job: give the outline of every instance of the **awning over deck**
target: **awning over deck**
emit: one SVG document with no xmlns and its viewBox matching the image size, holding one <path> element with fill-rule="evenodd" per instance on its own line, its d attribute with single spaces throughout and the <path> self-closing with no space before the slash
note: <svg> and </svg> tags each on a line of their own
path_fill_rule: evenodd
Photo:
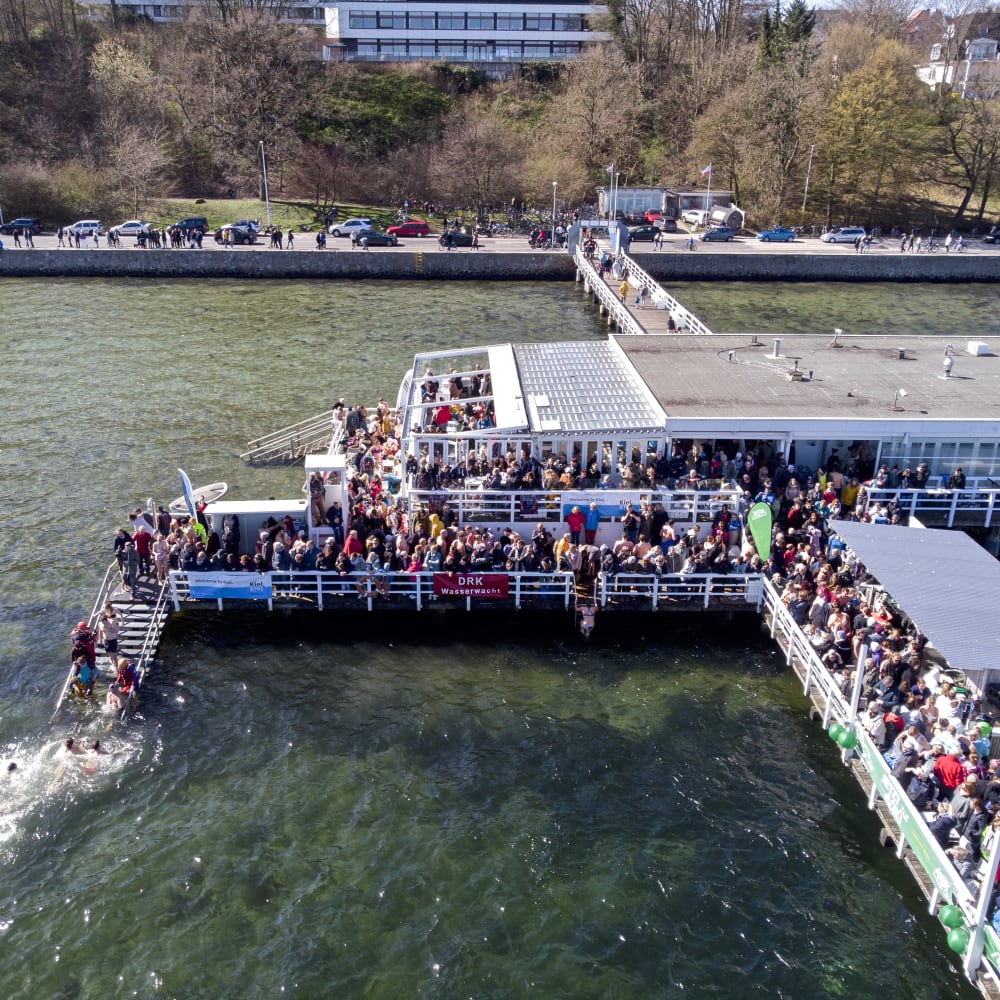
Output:
<svg viewBox="0 0 1000 1000">
<path fill-rule="evenodd" d="M 1000 562 L 961 531 L 923 529 L 843 521 L 832 526 L 889 594 L 894 601 L 953 667 L 969 674 L 982 687 L 1000 673 L 1000 630 L 997 626 L 995 603 L 1000 591 Z"/>
</svg>

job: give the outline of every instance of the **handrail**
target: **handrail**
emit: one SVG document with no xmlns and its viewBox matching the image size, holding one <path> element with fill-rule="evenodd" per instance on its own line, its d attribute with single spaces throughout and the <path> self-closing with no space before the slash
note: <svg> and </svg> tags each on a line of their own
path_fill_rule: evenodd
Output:
<svg viewBox="0 0 1000 1000">
<path fill-rule="evenodd" d="M 342 577 L 336 571 L 272 571 L 260 575 L 266 585 L 259 600 L 266 601 L 269 610 L 273 610 L 274 600 L 302 601 L 303 606 L 322 610 L 331 606 L 330 601 L 345 598 L 344 608 L 356 607 L 350 599 L 363 598 L 367 611 L 377 608 L 378 583 L 367 574 L 355 573 Z M 558 599 L 565 609 L 569 609 L 575 592 L 575 575 L 568 571 L 528 571 L 508 573 L 504 570 L 471 569 L 458 575 L 465 577 L 484 575 L 507 577 L 508 592 L 506 607 L 512 602 L 520 611 L 525 601 L 537 598 Z M 440 599 L 434 592 L 433 579 L 442 571 L 424 570 L 412 572 L 401 570 L 387 574 L 385 580 L 388 596 L 412 599 L 416 610 L 422 610 L 426 603 Z M 175 609 L 179 609 L 181 600 L 204 600 L 190 597 L 190 582 L 199 575 L 177 570 L 170 573 L 170 590 Z M 215 601 L 221 610 L 223 600 L 244 601 L 252 599 L 236 597 L 205 599 Z M 472 610 L 472 596 L 465 596 L 466 610 Z"/>
<path fill-rule="evenodd" d="M 240 455 L 241 460 L 247 462 L 257 462 L 301 451 L 303 447 L 317 446 L 324 450 L 329 447 L 327 439 L 333 435 L 333 410 L 331 409 L 248 442 L 247 450 Z"/>
<path fill-rule="evenodd" d="M 135 660 L 137 671 L 136 683 L 131 688 L 120 716 L 123 721 L 130 708 L 131 704 L 143 682 L 149 666 L 154 658 L 160 632 L 159 624 L 162 617 L 168 613 L 166 608 L 167 596 L 169 590 L 168 581 L 164 581 L 160 586 L 156 602 L 154 606 L 141 649 Z"/>
<path fill-rule="evenodd" d="M 564 506 L 581 502 L 581 493 L 587 493 L 586 499 L 596 501 L 604 508 L 615 504 L 624 515 L 626 501 L 662 505 L 669 518 L 685 523 L 709 522 L 724 509 L 736 514 L 743 499 L 742 491 L 726 487 L 706 491 L 658 488 L 567 490 L 520 490 L 471 488 L 418 490 L 409 486 L 406 496 L 411 523 L 416 508 L 425 504 L 430 512 L 436 512 L 444 502 L 453 510 L 459 523 L 478 522 L 514 524 L 543 521 L 551 523 L 564 521 Z M 602 514 L 602 524 L 611 523 L 612 518 Z"/>
<path fill-rule="evenodd" d="M 615 290 L 611 289 L 602 277 L 598 275 L 593 265 L 584 255 L 582 248 L 578 247 L 574 254 L 574 259 L 579 269 L 587 278 L 588 285 L 611 316 L 620 334 L 644 336 L 648 333 L 621 301 Z"/>
<path fill-rule="evenodd" d="M 117 560 L 113 559 L 107 568 L 101 584 L 98 590 L 98 594 L 87 620 L 89 631 L 96 633 L 96 624 L 110 593 L 117 587 L 118 581 L 115 577 L 119 570 Z M 50 722 L 55 720 L 70 688 L 74 674 L 73 664 L 71 663 L 65 680 L 58 696 Z"/>
<path fill-rule="evenodd" d="M 850 707 L 833 678 L 784 605 L 777 589 L 769 580 L 763 579 L 763 607 L 771 615 L 771 634 L 782 646 L 787 641 L 786 656 L 790 665 L 796 655 L 806 666 L 804 693 L 808 696 L 814 687 L 821 687 L 825 696 L 824 729 L 836 721 L 857 738 L 858 767 L 866 773 L 871 783 L 867 806 L 873 811 L 880 798 L 898 830 L 897 857 L 902 859 L 908 846 L 910 850 L 910 863 L 919 867 L 932 888 L 929 910 L 934 913 L 942 899 L 952 902 L 961 909 L 967 925 L 975 928 L 977 900 L 929 829 L 920 811 L 908 797 L 869 735 L 857 721 L 850 721 Z M 984 975 L 996 980 L 998 972 L 994 961 L 998 951 L 998 941 L 988 925 L 986 931 L 986 947 L 978 960 Z M 844 750 L 842 759 L 846 765 L 851 759 L 852 751 Z"/>
<path fill-rule="evenodd" d="M 674 317 L 680 331 L 685 331 L 698 335 L 713 335 L 712 330 L 668 292 L 631 257 L 626 252 L 619 252 L 619 259 L 627 263 L 630 283 L 641 289 L 645 288 L 655 308 L 664 308 Z"/>
<path fill-rule="evenodd" d="M 995 513 L 1000 513 L 1000 489 L 990 477 L 970 477 L 965 488 L 961 490 L 942 488 L 887 488 L 871 486 L 864 486 L 859 497 L 859 508 L 864 511 L 896 501 L 903 512 L 910 516 L 923 512 L 944 514 L 947 527 L 952 527 L 957 515 L 966 516 L 980 513 L 984 515 L 983 526 L 990 527 Z M 980 482 L 990 483 L 987 487 L 978 486 Z"/>
<path fill-rule="evenodd" d="M 761 575 L 757 573 L 730 573 L 726 574 L 698 573 L 687 574 L 673 573 L 656 574 L 620 572 L 616 574 L 600 574 L 597 583 L 596 598 L 602 609 L 611 601 L 616 603 L 625 600 L 636 604 L 649 602 L 654 611 L 664 601 L 688 604 L 698 604 L 707 609 L 713 601 L 738 601 L 758 608 L 762 600 Z"/>
</svg>

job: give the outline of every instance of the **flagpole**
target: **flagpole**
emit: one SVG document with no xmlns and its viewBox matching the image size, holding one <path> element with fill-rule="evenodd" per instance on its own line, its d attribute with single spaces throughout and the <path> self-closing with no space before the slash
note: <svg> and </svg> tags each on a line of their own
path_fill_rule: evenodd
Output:
<svg viewBox="0 0 1000 1000">
<path fill-rule="evenodd" d="M 709 165 L 707 187 L 705 225 L 707 229 L 710 221 L 711 213 L 711 194 L 712 172 L 712 164 L 710 163 Z"/>
</svg>

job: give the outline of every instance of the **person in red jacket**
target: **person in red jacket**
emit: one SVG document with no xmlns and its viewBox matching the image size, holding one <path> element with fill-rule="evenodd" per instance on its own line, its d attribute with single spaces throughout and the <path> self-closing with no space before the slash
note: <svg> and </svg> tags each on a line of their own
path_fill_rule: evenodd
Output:
<svg viewBox="0 0 1000 1000">
<path fill-rule="evenodd" d="M 932 752 L 935 757 L 933 768 L 934 777 L 942 793 L 942 797 L 946 797 L 950 800 L 953 794 L 963 782 L 965 775 L 965 770 L 954 754 L 945 754 L 940 744 L 932 744 Z"/>
<path fill-rule="evenodd" d="M 574 506 L 566 519 L 570 534 L 570 542 L 574 545 L 579 545 L 581 541 L 581 534 L 584 528 L 586 520 L 586 516 L 582 513 L 579 506 Z"/>
</svg>

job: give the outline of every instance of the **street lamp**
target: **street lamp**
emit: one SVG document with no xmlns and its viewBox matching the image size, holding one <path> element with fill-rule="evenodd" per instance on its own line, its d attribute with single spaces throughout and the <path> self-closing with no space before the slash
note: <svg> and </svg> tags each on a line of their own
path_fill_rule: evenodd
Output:
<svg viewBox="0 0 1000 1000">
<path fill-rule="evenodd" d="M 262 164 L 263 186 L 264 196 L 266 208 L 267 225 L 270 229 L 271 222 L 267 178 L 267 172 L 264 141 L 260 139 L 260 151 Z"/>
<path fill-rule="evenodd" d="M 552 223 L 551 242 L 554 249 L 556 246 L 556 215 L 557 193 L 557 181 L 552 181 L 553 191 Z"/>
</svg>

